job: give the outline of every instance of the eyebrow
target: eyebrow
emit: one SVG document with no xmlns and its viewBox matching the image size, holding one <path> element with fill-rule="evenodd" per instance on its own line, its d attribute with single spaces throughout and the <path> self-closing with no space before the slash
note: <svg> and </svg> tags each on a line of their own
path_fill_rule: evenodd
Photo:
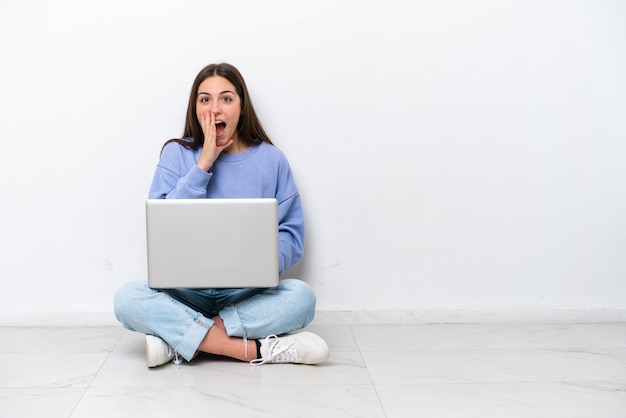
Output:
<svg viewBox="0 0 626 418">
<path fill-rule="evenodd" d="M 236 94 L 234 92 L 229 90 L 226 90 L 221 92 L 220 91 L 219 95 L 228 94 L 228 93 L 232 94 Z M 208 95 L 210 96 L 211 94 L 207 92 L 198 92 L 197 96 L 204 95 Z"/>
</svg>

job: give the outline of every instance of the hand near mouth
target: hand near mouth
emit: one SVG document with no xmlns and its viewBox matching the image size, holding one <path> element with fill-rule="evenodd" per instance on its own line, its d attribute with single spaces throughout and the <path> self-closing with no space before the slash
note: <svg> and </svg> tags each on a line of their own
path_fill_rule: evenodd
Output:
<svg viewBox="0 0 626 418">
<path fill-rule="evenodd" d="M 198 160 L 197 165 L 205 171 L 209 171 L 221 152 L 226 148 L 233 144 L 233 140 L 231 137 L 225 144 L 219 145 L 217 144 L 216 123 L 215 115 L 208 110 L 202 113 L 199 121 L 203 131 L 204 136 L 204 140 L 202 152 Z"/>
</svg>

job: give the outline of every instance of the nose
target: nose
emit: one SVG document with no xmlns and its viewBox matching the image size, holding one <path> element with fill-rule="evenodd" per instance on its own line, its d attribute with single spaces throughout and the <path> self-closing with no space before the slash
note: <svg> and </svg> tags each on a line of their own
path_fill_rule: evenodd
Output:
<svg viewBox="0 0 626 418">
<path fill-rule="evenodd" d="M 210 104 L 209 108 L 212 113 L 217 114 L 221 113 L 221 110 L 218 101 L 212 101 Z"/>
</svg>

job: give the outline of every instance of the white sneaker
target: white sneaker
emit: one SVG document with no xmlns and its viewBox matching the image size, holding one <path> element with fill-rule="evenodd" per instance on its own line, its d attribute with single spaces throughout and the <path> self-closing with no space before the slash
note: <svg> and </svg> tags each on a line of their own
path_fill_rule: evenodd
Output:
<svg viewBox="0 0 626 418">
<path fill-rule="evenodd" d="M 324 362 L 329 356 L 329 348 L 322 338 L 310 332 L 303 332 L 284 336 L 279 338 L 275 335 L 270 335 L 261 342 L 260 353 L 261 351 L 261 358 L 251 361 L 251 365 L 259 365 L 267 363 L 287 363 L 316 364 Z"/>
<path fill-rule="evenodd" d="M 147 366 L 150 368 L 156 367 L 167 363 L 175 357 L 175 352 L 171 347 L 160 338 L 152 335 L 146 335 L 146 354 Z"/>
</svg>

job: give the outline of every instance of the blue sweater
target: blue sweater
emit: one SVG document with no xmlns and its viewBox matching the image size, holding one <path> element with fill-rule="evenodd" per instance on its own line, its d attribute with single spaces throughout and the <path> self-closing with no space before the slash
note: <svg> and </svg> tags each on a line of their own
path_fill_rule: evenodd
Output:
<svg viewBox="0 0 626 418">
<path fill-rule="evenodd" d="M 301 200 L 286 157 L 279 149 L 266 143 L 249 147 L 246 151 L 234 154 L 221 153 L 208 173 L 199 168 L 196 164 L 202 149 L 188 149 L 177 143 L 169 143 L 163 150 L 153 178 L 149 194 L 149 199 L 176 198 L 276 198 L 278 202 L 279 232 L 279 270 L 281 274 L 299 261 L 303 254 L 304 234 L 304 224 Z"/>
</svg>

